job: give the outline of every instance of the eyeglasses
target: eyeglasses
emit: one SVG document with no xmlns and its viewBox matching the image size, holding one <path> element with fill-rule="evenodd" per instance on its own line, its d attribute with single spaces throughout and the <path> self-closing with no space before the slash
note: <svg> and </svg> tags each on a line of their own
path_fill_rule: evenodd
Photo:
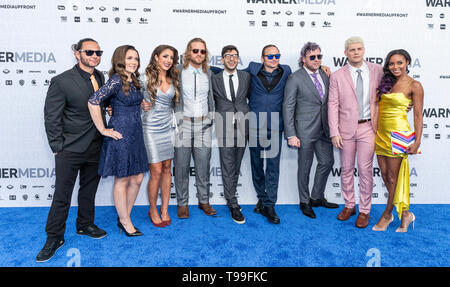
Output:
<svg viewBox="0 0 450 287">
<path fill-rule="evenodd" d="M 81 52 L 85 52 L 86 56 L 91 56 L 95 53 L 98 57 L 102 56 L 103 52 L 104 51 L 98 50 L 97 51 L 91 50 L 79 50 L 80 54 Z"/>
<path fill-rule="evenodd" d="M 264 56 L 266 57 L 270 60 L 272 60 L 275 56 L 275 59 L 280 59 L 281 54 L 269 54 Z"/>
<path fill-rule="evenodd" d="M 320 60 L 322 59 L 323 55 L 321 54 L 317 55 L 314 55 L 309 56 L 309 59 L 312 61 L 316 59 L 316 56 L 317 56 L 317 59 Z"/>
<path fill-rule="evenodd" d="M 206 50 L 202 49 L 194 49 L 190 50 L 195 54 L 198 54 L 199 52 L 203 55 L 206 54 Z"/>
<path fill-rule="evenodd" d="M 239 57 L 239 55 L 237 54 L 225 54 L 223 57 L 227 59 L 238 59 Z"/>
</svg>

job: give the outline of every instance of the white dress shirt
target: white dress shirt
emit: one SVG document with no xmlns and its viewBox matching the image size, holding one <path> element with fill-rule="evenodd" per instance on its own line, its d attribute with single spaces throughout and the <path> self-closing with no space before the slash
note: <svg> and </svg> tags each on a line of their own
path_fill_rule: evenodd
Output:
<svg viewBox="0 0 450 287">
<path fill-rule="evenodd" d="M 233 83 L 234 91 L 235 96 L 237 96 L 238 87 L 239 83 L 238 77 L 237 70 L 234 70 L 234 72 L 230 74 L 230 73 L 225 70 L 223 72 L 223 76 L 224 84 L 226 92 L 227 98 L 231 101 L 232 101 L 230 87 L 229 80 L 229 76 L 232 75 L 233 75 L 232 79 Z"/>
<path fill-rule="evenodd" d="M 208 75 L 204 72 L 203 72 L 202 68 L 196 69 L 190 65 L 189 65 L 187 69 L 182 70 L 181 74 L 182 80 L 182 91 L 181 91 L 184 103 L 184 115 L 188 117 L 205 117 L 208 113 L 208 105 L 209 83 Z"/>
<path fill-rule="evenodd" d="M 363 64 L 360 68 L 356 68 L 352 66 L 349 64 L 350 71 L 353 82 L 356 91 L 356 86 L 358 74 L 357 71 L 359 69 L 362 71 L 361 74 L 363 80 L 364 98 L 364 104 L 363 102 L 364 110 L 364 114 L 363 118 L 358 120 L 366 119 L 370 119 L 371 118 L 370 109 L 370 93 L 369 89 L 370 83 L 370 79 L 369 68 L 368 66 L 364 61 Z"/>
</svg>

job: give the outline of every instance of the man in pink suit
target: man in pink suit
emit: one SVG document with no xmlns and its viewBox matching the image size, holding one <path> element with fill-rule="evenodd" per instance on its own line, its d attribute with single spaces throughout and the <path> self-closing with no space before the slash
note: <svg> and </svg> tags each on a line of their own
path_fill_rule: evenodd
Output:
<svg viewBox="0 0 450 287">
<path fill-rule="evenodd" d="M 359 37 L 351 37 L 345 43 L 345 53 L 349 63 L 332 74 L 330 80 L 328 111 L 330 134 L 333 145 L 340 150 L 341 164 L 341 180 L 342 192 L 345 202 L 345 207 L 337 218 L 343 221 L 347 220 L 356 213 L 355 204 L 354 171 L 356 155 L 358 171 L 360 179 L 360 189 L 359 214 L 355 224 L 358 228 L 364 228 L 368 226 L 373 186 L 373 178 L 372 171 L 375 143 L 375 137 L 377 128 L 378 110 L 376 92 L 378 85 L 383 74 L 382 67 L 377 64 L 370 63 L 363 60 L 365 50 L 363 40 Z"/>
</svg>

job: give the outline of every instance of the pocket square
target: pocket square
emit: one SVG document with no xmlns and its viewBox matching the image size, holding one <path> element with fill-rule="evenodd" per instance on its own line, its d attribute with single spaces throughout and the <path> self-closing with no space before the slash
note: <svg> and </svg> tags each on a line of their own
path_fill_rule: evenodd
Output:
<svg viewBox="0 0 450 287">
<path fill-rule="evenodd" d="M 391 140 L 392 152 L 394 155 L 399 154 L 405 153 L 406 148 L 415 142 L 415 132 L 413 131 L 394 131 L 392 132 L 391 133 Z M 421 153 L 420 147 L 417 154 Z"/>
</svg>

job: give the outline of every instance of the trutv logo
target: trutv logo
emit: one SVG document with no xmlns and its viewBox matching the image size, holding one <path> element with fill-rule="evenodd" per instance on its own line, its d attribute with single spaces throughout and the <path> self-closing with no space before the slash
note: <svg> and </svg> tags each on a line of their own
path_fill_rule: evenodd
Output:
<svg viewBox="0 0 450 287">
<path fill-rule="evenodd" d="M 450 0 L 426 0 L 426 3 L 427 7 L 450 7 Z"/>
<path fill-rule="evenodd" d="M 40 63 L 47 63 L 51 62 L 56 63 L 55 55 L 51 52 L 47 53 L 48 52 L 6 52 L 0 51 L 0 62 L 4 63 L 5 62 L 22 62 L 29 63 L 33 62 Z"/>
</svg>

